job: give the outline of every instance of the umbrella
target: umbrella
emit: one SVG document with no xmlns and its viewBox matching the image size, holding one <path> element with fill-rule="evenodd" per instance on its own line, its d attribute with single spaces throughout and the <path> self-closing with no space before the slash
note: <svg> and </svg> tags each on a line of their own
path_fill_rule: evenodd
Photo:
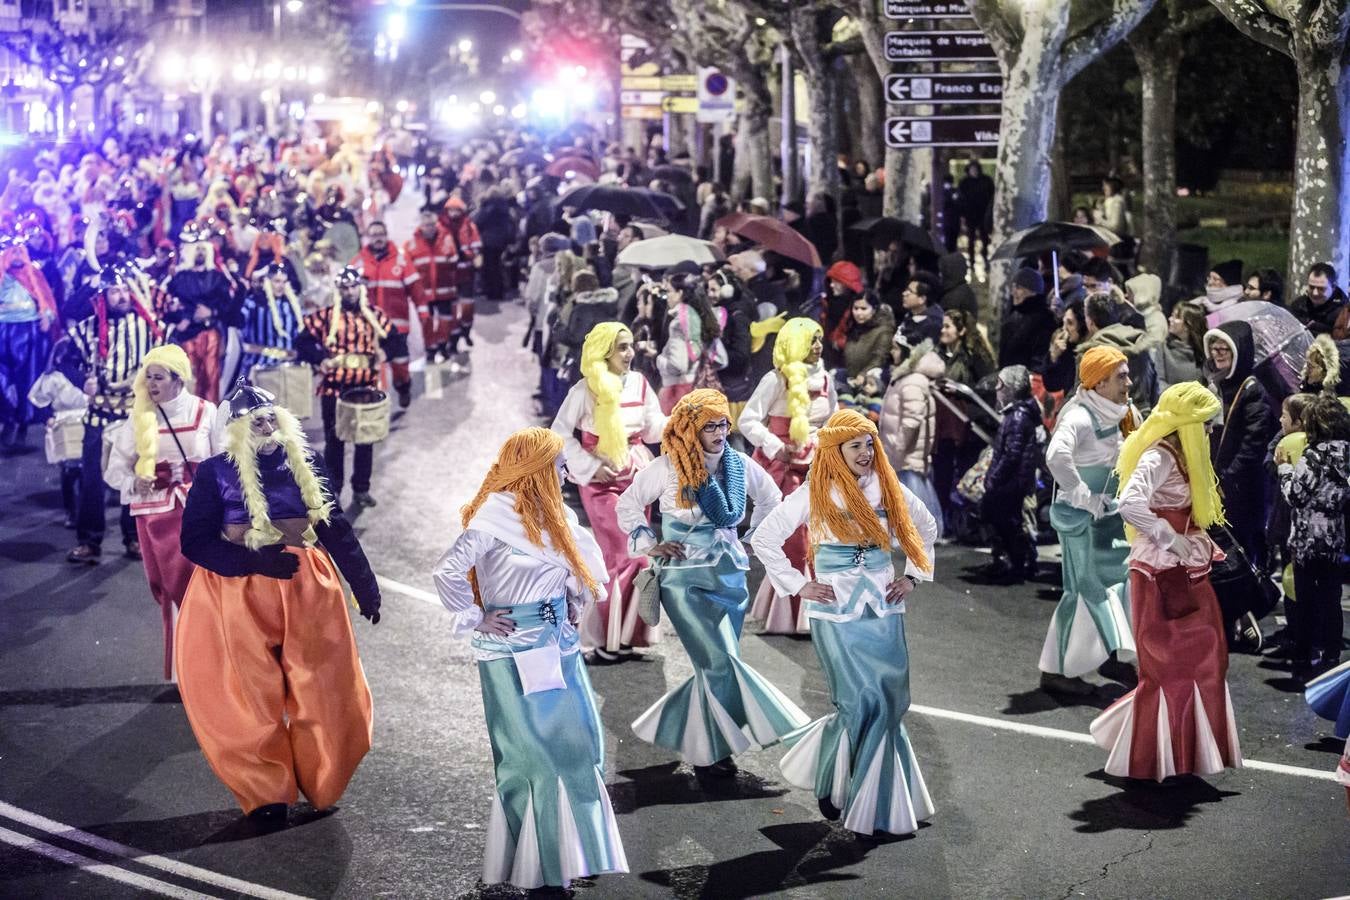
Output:
<svg viewBox="0 0 1350 900">
<path fill-rule="evenodd" d="M 936 254 L 940 252 L 929 233 L 917 225 L 888 216 L 864 219 L 849 227 L 848 231 L 866 233 L 874 247 L 883 248 L 893 241 L 898 241 L 914 249 Z"/>
<path fill-rule="evenodd" d="M 1103 247 L 1109 247 L 1120 242 L 1120 238 L 1112 232 L 1099 226 L 1059 222 L 1043 222 L 1014 233 L 997 248 L 991 259 L 1009 260 L 1038 255 L 1046 251 L 1057 252 L 1066 249 L 1088 250 Z"/>
<path fill-rule="evenodd" d="M 758 243 L 765 249 L 775 252 L 784 257 L 818 268 L 822 265 L 818 252 L 808 239 L 783 222 L 769 217 L 742 213 L 733 213 L 716 221 L 715 225 Z"/>
<path fill-rule="evenodd" d="M 1269 369 L 1291 393 L 1299 389 L 1302 370 L 1314 337 L 1291 312 L 1284 308 L 1265 301 L 1244 301 L 1222 307 L 1206 316 L 1208 327 L 1213 328 L 1225 322 L 1240 320 L 1248 322 L 1252 330 L 1255 352 L 1254 367 L 1258 368 L 1269 363 Z"/>
<path fill-rule="evenodd" d="M 505 167 L 522 167 L 530 165 L 545 166 L 549 161 L 545 156 L 536 150 L 520 147 L 509 151 L 502 155 L 498 163 Z"/>
<path fill-rule="evenodd" d="M 679 235 L 669 235 L 646 239 L 633 243 L 619 253 L 615 261 L 615 265 L 628 265 L 642 268 L 665 269 L 687 260 L 700 265 L 710 265 L 721 261 L 721 253 L 711 243 Z"/>
<path fill-rule="evenodd" d="M 644 218 L 667 219 L 683 210 L 683 205 L 675 198 L 670 195 L 645 189 L 632 189 L 607 185 L 584 185 L 569 190 L 560 200 L 560 207 L 582 210 L 600 210 L 632 217 Z"/>
<path fill-rule="evenodd" d="M 673 182 L 680 182 L 688 184 L 693 184 L 693 173 L 685 168 L 677 165 L 665 164 L 653 168 L 650 173 L 654 179 Z"/>
<path fill-rule="evenodd" d="M 599 179 L 600 169 L 595 163 L 586 158 L 578 156 L 566 156 L 554 160 L 545 170 L 546 174 L 559 178 L 565 179 L 573 175 L 583 175 L 593 181 Z"/>
</svg>

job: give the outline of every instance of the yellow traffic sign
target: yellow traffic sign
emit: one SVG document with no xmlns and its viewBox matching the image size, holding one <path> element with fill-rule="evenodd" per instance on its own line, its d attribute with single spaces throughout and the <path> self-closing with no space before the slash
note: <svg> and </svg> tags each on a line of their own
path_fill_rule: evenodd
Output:
<svg viewBox="0 0 1350 900">
<path fill-rule="evenodd" d="M 661 119 L 663 114 L 661 108 L 656 106 L 623 106 L 621 109 L 621 118 L 626 119 L 655 120 Z"/>
<path fill-rule="evenodd" d="M 670 92 L 683 92 L 692 93 L 698 90 L 698 77 L 693 74 L 673 74 L 661 76 L 661 89 Z"/>
<path fill-rule="evenodd" d="M 658 76 L 622 76 L 621 81 L 621 90 L 628 91 L 662 91 L 662 78 Z"/>
<path fill-rule="evenodd" d="M 661 109 L 665 112 L 680 114 L 688 114 L 697 113 L 699 109 L 699 100 L 695 97 L 668 96 L 661 102 Z"/>
</svg>

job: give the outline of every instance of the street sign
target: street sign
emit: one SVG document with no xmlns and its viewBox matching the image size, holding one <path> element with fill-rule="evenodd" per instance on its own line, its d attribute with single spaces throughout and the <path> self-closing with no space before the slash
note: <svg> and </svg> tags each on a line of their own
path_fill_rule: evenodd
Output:
<svg viewBox="0 0 1350 900">
<path fill-rule="evenodd" d="M 698 90 L 698 77 L 693 74 L 673 74 L 661 76 L 661 89 L 673 93 L 692 93 Z"/>
<path fill-rule="evenodd" d="M 697 98 L 699 103 L 698 122 L 706 124 L 730 122 L 735 116 L 735 85 L 733 80 L 715 68 L 706 67 L 699 70 L 699 80 Z"/>
<path fill-rule="evenodd" d="M 699 109 L 699 102 L 697 97 L 675 96 L 667 96 L 661 102 L 661 111 L 679 114 L 688 114 L 697 113 Z"/>
<path fill-rule="evenodd" d="M 661 91 L 661 78 L 657 76 L 621 76 L 621 91 Z"/>
<path fill-rule="evenodd" d="M 964 18 L 970 16 L 969 8 L 963 0 L 885 0 L 885 14 L 887 18 L 900 20 L 915 19 Z"/>
<path fill-rule="evenodd" d="M 620 92 L 620 104 L 626 106 L 659 106 L 666 95 L 660 91 L 635 91 L 625 90 Z"/>
<path fill-rule="evenodd" d="M 990 73 L 962 73 L 957 74 L 905 75 L 888 75 L 885 80 L 885 100 L 892 104 L 923 103 L 971 104 L 1002 102 L 1003 82 L 1001 75 Z"/>
<path fill-rule="evenodd" d="M 886 34 L 885 47 L 886 59 L 893 62 L 924 62 L 996 60 L 995 53 L 987 37 L 979 30 L 919 32 L 890 32 Z"/>
<path fill-rule="evenodd" d="M 886 119 L 885 134 L 887 147 L 898 148 L 985 146 L 997 145 L 999 137 L 1000 116 L 945 116 L 941 117 L 895 117 Z"/>
<path fill-rule="evenodd" d="M 621 106 L 621 118 L 626 119 L 651 120 L 660 120 L 664 114 L 659 106 Z"/>
</svg>

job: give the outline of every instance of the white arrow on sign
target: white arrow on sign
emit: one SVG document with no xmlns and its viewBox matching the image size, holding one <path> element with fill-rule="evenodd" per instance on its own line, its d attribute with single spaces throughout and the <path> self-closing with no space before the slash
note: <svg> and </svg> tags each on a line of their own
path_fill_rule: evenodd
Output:
<svg viewBox="0 0 1350 900">
<path fill-rule="evenodd" d="M 887 84 L 890 99 L 898 102 L 908 99 L 909 85 L 908 80 L 901 78 L 888 79 Z"/>
<path fill-rule="evenodd" d="M 908 122 L 900 121 L 893 124 L 890 131 L 890 136 L 893 142 L 897 144 L 902 144 L 908 142 L 910 126 Z"/>
</svg>

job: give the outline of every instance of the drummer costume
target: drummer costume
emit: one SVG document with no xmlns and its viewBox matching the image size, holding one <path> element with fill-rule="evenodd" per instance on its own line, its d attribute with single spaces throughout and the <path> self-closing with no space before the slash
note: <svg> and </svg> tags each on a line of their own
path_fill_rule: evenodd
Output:
<svg viewBox="0 0 1350 900">
<path fill-rule="evenodd" d="M 754 461 L 726 445 L 716 453 L 705 452 L 698 435 L 707 424 L 730 419 L 726 398 L 717 390 L 699 389 L 685 395 L 674 408 L 662 442 L 663 455 L 636 475 L 619 500 L 616 511 L 620 529 L 628 534 L 630 552 L 643 555 L 658 541 L 646 518 L 649 504 L 659 501 L 664 540 L 681 543 L 685 557 L 660 563 L 660 603 L 689 655 L 695 674 L 657 701 L 632 724 L 638 737 L 674 752 L 696 767 L 712 766 L 742 751 L 767 747 L 809 721 L 802 711 L 739 657 L 739 642 L 749 601 L 746 579 L 750 564 L 736 529 L 745 516 L 747 496 L 754 502 L 752 531 L 782 500 L 773 479 Z"/>
<path fill-rule="evenodd" d="M 273 368 L 296 359 L 295 340 L 297 332 L 301 330 L 304 318 L 301 304 L 284 267 L 274 263 L 266 268 L 261 286 L 252 290 L 243 301 L 241 334 L 242 352 L 238 373 L 248 378 L 254 367 Z M 278 297 L 275 283 L 285 278 L 285 283 Z"/>
<path fill-rule="evenodd" d="M 191 363 L 182 349 L 174 344 L 154 348 L 145 355 L 133 385 L 134 402 L 128 425 L 115 431 L 105 481 L 120 493 L 135 522 L 145 571 L 154 601 L 160 606 L 164 640 L 163 668 L 165 680 L 173 677 L 173 641 L 176 618 L 194 568 L 179 549 L 184 505 L 198 464 L 224 449 L 216 418 L 216 405 L 190 393 Z M 160 366 L 184 385 L 175 399 L 157 405 L 148 394 L 147 367 Z M 146 493 L 136 491 L 136 478 L 154 480 L 154 487 Z"/>
<path fill-rule="evenodd" d="M 164 286 L 165 292 L 176 301 L 177 310 L 165 316 L 166 322 L 173 326 L 171 340 L 183 347 L 191 362 L 196 389 L 203 398 L 213 402 L 219 401 L 223 344 L 220 326 L 221 317 L 231 303 L 231 281 L 216 265 L 215 247 L 206 234 L 193 228 L 182 235 L 184 246 L 179 255 L 180 267 Z M 195 316 L 199 305 L 211 311 L 209 317 L 198 321 Z M 206 255 L 203 266 L 196 265 L 199 254 Z"/>
<path fill-rule="evenodd" d="M 77 546 L 68 557 L 72 562 L 98 562 L 105 528 L 105 483 L 103 477 L 104 432 L 119 426 L 127 420 L 132 404 L 132 383 L 147 352 L 164 342 L 164 330 L 148 309 L 131 293 L 131 309 L 122 314 L 109 310 L 106 296 L 110 290 L 129 291 L 133 275 L 126 271 L 109 269 L 103 273 L 101 290 L 93 300 L 95 315 L 73 324 L 68 331 L 79 369 L 66 374 L 75 386 L 82 387 L 90 376 L 96 380 L 96 390 L 85 413 L 77 526 Z M 122 507 L 121 531 L 129 556 L 136 548 L 138 534 L 128 508 Z"/>
<path fill-rule="evenodd" d="M 1157 781 L 1176 775 L 1208 775 L 1242 764 L 1238 733 L 1226 680 L 1228 662 L 1225 626 L 1208 574 L 1218 551 L 1204 529 L 1226 522 L 1203 425 L 1220 411 L 1220 402 L 1199 382 L 1183 382 L 1168 388 L 1141 427 L 1123 442 L 1117 472 L 1124 485 L 1119 496 L 1120 515 L 1132 529 L 1129 563 L 1134 636 L 1138 650 L 1139 684 L 1095 719 L 1089 730 L 1098 744 L 1110 752 L 1104 768 L 1109 775 Z"/>
<path fill-rule="evenodd" d="M 787 782 L 814 791 L 827 818 L 842 818 L 844 826 L 861 835 L 912 833 L 934 810 L 903 722 L 910 703 L 909 663 L 904 624 L 905 601 L 890 602 L 886 595 L 896 577 L 891 551 L 898 547 L 906 560 L 904 576 L 914 582 L 931 580 L 936 523 L 921 501 L 901 485 L 881 446 L 876 426 L 855 410 L 840 410 L 817 434 L 819 442 L 808 483 L 795 490 L 755 531 L 751 543 L 773 584 L 785 595 L 797 595 L 812 579 L 784 554 L 785 543 L 804 525 L 808 528 L 811 558 L 817 581 L 833 588 L 835 601 L 802 601 L 835 710 L 785 739 L 794 745 L 779 763 Z M 846 465 L 840 446 L 860 436 L 872 438 L 872 470 L 859 479 Z"/>
<path fill-rule="evenodd" d="M 608 360 L 620 336 L 632 337 L 626 327 L 614 321 L 596 324 L 582 344 L 581 380 L 569 390 L 550 428 L 563 438 L 570 479 L 579 486 L 580 499 L 603 555 L 608 576 L 608 594 L 590 607 L 581 627 L 583 645 L 606 658 L 634 646 L 647 646 L 656 639 L 657 633 L 639 620 L 632 590 L 633 579 L 646 562 L 628 556 L 628 537 L 618 524 L 615 510 L 620 496 L 653 458 L 645 444 L 659 444 L 666 419 L 660 409 L 656 393 L 641 373 L 631 370 L 620 376 L 610 370 Z M 602 463 L 620 473 L 608 483 L 593 480 Z"/>
<path fill-rule="evenodd" d="M 447 358 L 456 348 L 458 325 L 456 311 L 458 275 L 457 268 L 459 256 L 454 235 L 438 221 L 434 224 L 434 233 L 429 237 L 420 225 L 404 246 L 404 252 L 417 270 L 428 312 L 421 319 L 424 347 L 429 361 L 438 352 Z M 432 207 L 423 209 L 423 213 L 436 211 Z"/>
<path fill-rule="evenodd" d="M 775 370 L 764 375 L 740 415 L 736 428 L 755 449 L 753 458 L 770 474 L 786 497 L 803 483 L 816 449 L 816 432 L 839 406 L 833 380 L 820 362 L 810 366 L 805 362 L 814 340 L 824 336 L 820 325 L 809 318 L 788 319 L 779 333 L 773 351 Z M 807 618 L 799 598 L 780 594 L 768 578 L 759 585 L 749 618 L 764 622 L 763 633 L 794 634 L 808 631 Z M 806 530 L 793 535 L 785 550 L 794 568 L 803 571 L 806 564 Z M 794 446 L 793 456 L 787 461 L 777 458 L 788 443 Z"/>
<path fill-rule="evenodd" d="M 494 761 L 495 787 L 487 830 L 482 877 L 485 884 L 508 882 L 526 890 L 548 885 L 565 888 L 573 879 L 629 869 L 604 780 L 604 736 L 586 668 L 581 662 L 576 626 L 583 606 L 601 596 L 606 570 L 598 545 L 563 502 L 557 463 L 563 440 L 545 428 L 530 428 L 509 437 L 473 501 L 462 509 L 463 533 L 438 564 L 433 576 L 442 602 L 456 617 L 454 633 L 472 639 Z M 505 636 L 479 631 L 486 611 L 508 611 L 513 630 Z"/>
<path fill-rule="evenodd" d="M 183 512 L 182 553 L 196 565 L 177 625 L 176 660 L 184 709 L 206 759 L 245 812 L 270 820 L 280 819 L 301 790 L 317 810 L 335 805 L 372 741 L 372 700 L 358 656 L 339 572 L 351 587 L 362 615 L 379 623 L 380 592 L 366 557 L 296 419 L 286 409 L 273 406 L 269 394 L 241 383 L 229 398 L 224 452 L 200 464 Z M 254 430 L 254 422 L 275 415 L 274 450 Z"/>
<path fill-rule="evenodd" d="M 382 311 L 370 307 L 360 273 L 349 267 L 338 274 L 339 288 L 358 289 L 358 299 L 354 302 L 340 298 L 333 305 L 305 316 L 303 333 L 297 337 L 297 351 L 303 360 L 318 365 L 328 358 L 336 361 L 336 366 L 323 373 L 320 388 L 320 405 L 325 437 L 324 458 L 335 496 L 340 496 L 345 479 L 345 445 L 336 434 L 337 402 L 344 391 L 359 387 L 376 388 L 379 381 L 378 367 L 381 350 L 391 356 L 406 348 L 401 335 Z M 355 494 L 368 494 L 373 468 L 373 444 L 356 444 L 351 488 Z"/>
<path fill-rule="evenodd" d="M 1093 389 L 1128 361 L 1123 353 L 1113 348 L 1093 347 L 1084 354 L 1079 365 L 1080 387 L 1061 412 L 1046 450 L 1046 464 L 1056 482 L 1056 495 L 1050 511 L 1052 523 L 1058 533 L 1063 555 L 1063 595 L 1052 617 L 1038 666 L 1045 673 L 1075 678 L 1096 670 L 1114 653 L 1133 654 L 1135 649 L 1130 623 L 1125 560 L 1129 550 L 1114 499 L 1118 487 L 1114 470 L 1123 438 L 1137 425 L 1137 414 L 1129 404 L 1115 404 Z"/>
</svg>

